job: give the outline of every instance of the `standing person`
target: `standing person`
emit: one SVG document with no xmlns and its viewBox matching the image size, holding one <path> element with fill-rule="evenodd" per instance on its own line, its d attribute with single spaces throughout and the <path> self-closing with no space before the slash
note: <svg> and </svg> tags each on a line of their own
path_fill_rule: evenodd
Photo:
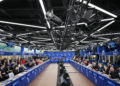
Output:
<svg viewBox="0 0 120 86">
<path fill-rule="evenodd" d="M 100 55 L 96 54 L 96 59 L 97 65 L 99 62 L 99 56 Z"/>
<path fill-rule="evenodd" d="M 2 57 L 0 55 L 0 65 L 2 65 Z"/>
</svg>

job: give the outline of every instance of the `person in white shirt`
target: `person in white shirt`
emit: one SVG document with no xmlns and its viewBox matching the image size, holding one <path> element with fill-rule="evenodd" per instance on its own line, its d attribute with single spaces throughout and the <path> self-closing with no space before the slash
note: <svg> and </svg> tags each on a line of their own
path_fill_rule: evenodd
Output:
<svg viewBox="0 0 120 86">
<path fill-rule="evenodd" d="M 92 64 L 93 63 L 89 62 L 87 68 L 92 69 Z"/>
</svg>

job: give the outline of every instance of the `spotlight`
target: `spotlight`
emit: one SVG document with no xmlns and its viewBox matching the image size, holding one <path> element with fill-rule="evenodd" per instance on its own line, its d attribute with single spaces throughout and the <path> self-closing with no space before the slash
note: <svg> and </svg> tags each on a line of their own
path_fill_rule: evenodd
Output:
<svg viewBox="0 0 120 86">
<path fill-rule="evenodd" d="M 0 0 L 1 3 L 3 0 Z"/>
</svg>

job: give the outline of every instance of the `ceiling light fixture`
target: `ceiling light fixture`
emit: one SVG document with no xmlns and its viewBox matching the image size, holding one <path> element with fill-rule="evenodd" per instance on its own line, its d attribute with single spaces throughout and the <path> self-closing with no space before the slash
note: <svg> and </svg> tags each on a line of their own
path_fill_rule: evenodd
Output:
<svg viewBox="0 0 120 86">
<path fill-rule="evenodd" d="M 120 35 L 120 33 L 107 33 L 109 34 L 104 34 L 92 35 L 96 37 L 100 36 L 104 36 L 115 35 Z"/>
<path fill-rule="evenodd" d="M 28 42 L 28 41 L 20 37 L 18 38 L 24 41 L 24 42 Z"/>
<path fill-rule="evenodd" d="M 0 23 L 8 24 L 15 25 L 23 26 L 35 28 L 46 29 L 46 27 L 33 25 L 26 24 L 13 22 L 5 21 L 1 21 L 0 19 Z"/>
<path fill-rule="evenodd" d="M 92 36 L 96 33 L 100 32 L 102 30 L 115 22 L 116 21 L 112 21 L 110 22 L 96 31 L 90 35 Z"/>
<path fill-rule="evenodd" d="M 1 3 L 3 0 L 0 0 Z"/>
<path fill-rule="evenodd" d="M 107 21 L 111 21 L 115 19 L 113 18 L 109 18 L 107 19 L 102 19 L 101 22 Z"/>
<path fill-rule="evenodd" d="M 108 41 L 111 39 L 103 37 L 97 37 L 100 39 L 104 39 L 102 40 Z"/>
<path fill-rule="evenodd" d="M 89 3 L 88 6 L 89 6 L 96 9 L 97 10 L 101 11 L 102 12 L 111 16 L 115 18 L 117 18 L 117 15 L 114 14 L 103 9 L 91 3 Z"/>
<path fill-rule="evenodd" d="M 112 21 L 110 22 L 101 28 L 96 31 L 98 32 L 110 25 L 116 21 Z"/>
<path fill-rule="evenodd" d="M 40 40 L 45 39 L 51 39 L 49 38 L 43 38 L 37 37 L 33 37 L 31 38 L 38 39 L 42 39 Z"/>
<path fill-rule="evenodd" d="M 87 27 L 87 23 L 83 23 L 85 22 L 81 23 L 77 23 L 76 25 L 86 25 Z M 65 25 L 61 26 L 57 26 L 56 28 L 65 28 Z M 67 26 L 71 26 L 73 25 L 69 25 Z"/>
<path fill-rule="evenodd" d="M 46 15 L 46 11 L 44 5 L 43 0 L 39 0 L 39 2 L 43 11 L 44 16 L 46 20 L 46 22 L 48 26 L 48 28 L 52 28 L 50 26 L 50 24 L 47 19 Z"/>
<path fill-rule="evenodd" d="M 117 15 L 114 14 L 110 12 L 99 7 L 91 3 L 88 3 L 88 7 L 89 6 L 96 9 L 97 10 L 98 10 L 106 14 L 115 18 L 117 18 Z M 87 1 L 84 1 L 83 4 L 86 4 Z M 82 2 L 82 0 L 78 0 L 81 2 Z"/>
<path fill-rule="evenodd" d="M 51 41 L 51 39 L 43 39 L 41 40 L 36 40 L 38 41 L 42 41 L 40 42 L 45 41 Z"/>
<path fill-rule="evenodd" d="M 23 33 L 25 34 L 20 34 L 16 36 L 18 37 L 19 36 L 23 36 L 33 34 L 31 33 Z"/>
<path fill-rule="evenodd" d="M 4 32 L 4 30 L 0 29 L 0 32 Z"/>
<path fill-rule="evenodd" d="M 7 34 L 0 34 L 1 36 L 10 37 L 13 35 L 9 33 Z"/>
<path fill-rule="evenodd" d="M 88 38 L 89 37 L 86 37 L 79 42 L 82 42 Z"/>
</svg>

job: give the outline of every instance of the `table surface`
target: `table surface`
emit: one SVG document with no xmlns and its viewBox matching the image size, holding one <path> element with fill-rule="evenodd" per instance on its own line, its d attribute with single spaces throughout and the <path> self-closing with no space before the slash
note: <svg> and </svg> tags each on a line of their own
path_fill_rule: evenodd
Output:
<svg viewBox="0 0 120 86">
<path fill-rule="evenodd" d="M 47 68 L 42 72 L 41 71 L 40 75 L 37 76 L 29 85 L 30 86 L 56 86 L 57 82 L 57 78 L 58 68 L 58 64 L 49 64 Z"/>
<path fill-rule="evenodd" d="M 64 64 L 67 71 L 71 79 L 74 86 L 95 86 L 95 84 L 94 84 L 82 74 L 77 70 L 70 64 L 66 64 L 68 63 Z"/>
</svg>

